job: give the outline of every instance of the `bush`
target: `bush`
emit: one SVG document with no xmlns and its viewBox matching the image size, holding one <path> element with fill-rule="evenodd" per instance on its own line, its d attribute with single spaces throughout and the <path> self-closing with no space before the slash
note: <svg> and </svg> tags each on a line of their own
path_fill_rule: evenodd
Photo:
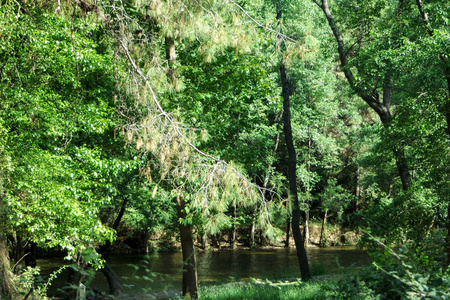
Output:
<svg viewBox="0 0 450 300">
<path fill-rule="evenodd" d="M 383 245 L 383 250 L 372 254 L 373 260 L 373 264 L 369 267 L 362 269 L 356 276 L 351 276 L 338 284 L 338 289 L 333 292 L 333 299 L 446 299 L 450 299 L 450 272 L 444 272 L 440 258 L 440 256 L 430 256 L 428 251 L 431 250 L 426 246 L 421 248 L 415 247 L 410 242 L 401 246 L 396 245 L 392 246 L 387 246 Z"/>
</svg>

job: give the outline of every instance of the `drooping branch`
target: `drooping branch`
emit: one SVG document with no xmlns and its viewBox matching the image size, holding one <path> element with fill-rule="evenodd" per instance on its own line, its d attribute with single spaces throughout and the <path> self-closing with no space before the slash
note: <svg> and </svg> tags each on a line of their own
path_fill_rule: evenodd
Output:
<svg viewBox="0 0 450 300">
<path fill-rule="evenodd" d="M 269 214 L 264 195 L 268 193 L 277 197 L 282 198 L 278 193 L 265 187 L 261 187 L 256 184 L 249 181 L 237 168 L 223 160 L 206 153 L 194 145 L 185 129 L 179 121 L 163 108 L 152 86 L 150 79 L 139 66 L 135 57 L 128 46 L 128 40 L 126 34 L 123 29 L 118 31 L 114 29 L 118 26 L 121 28 L 127 27 L 123 20 L 129 20 L 125 17 L 120 15 L 125 13 L 123 9 L 116 8 L 113 4 L 111 16 L 115 22 L 105 19 L 106 24 L 108 25 L 113 36 L 129 64 L 133 73 L 137 75 L 134 79 L 136 87 L 145 87 L 149 94 L 151 102 L 147 108 L 148 114 L 145 119 L 150 122 L 159 122 L 149 126 L 164 126 L 158 129 L 159 135 L 164 136 L 168 133 L 171 137 L 165 137 L 164 142 L 173 144 L 177 141 L 185 144 L 197 154 L 198 158 L 194 159 L 198 167 L 209 174 L 210 170 L 221 169 L 219 176 L 224 176 L 226 168 L 234 173 L 236 179 L 243 183 L 244 189 L 254 189 L 260 194 L 260 198 L 264 208 L 264 213 L 270 227 Z M 172 147 L 176 153 L 167 154 L 165 160 L 161 159 L 161 168 L 164 168 L 164 175 L 171 169 L 177 172 L 179 177 L 188 172 L 186 168 L 189 154 L 183 153 L 178 153 L 174 145 L 167 144 L 156 146 L 162 154 L 164 151 L 164 147 Z M 166 59 L 173 57 L 174 45 L 174 41 L 166 36 L 165 42 L 166 48 Z M 211 188 L 207 185 L 193 191 L 196 194 L 204 192 L 205 197 L 205 201 L 208 201 L 206 197 L 211 195 L 206 191 Z M 133 130 L 149 130 L 144 123 L 140 125 L 133 125 Z M 178 157 L 173 161 L 169 163 L 167 156 L 174 156 Z M 169 69 L 164 68 L 169 75 L 172 60 L 168 59 Z M 178 164 L 183 161 L 182 165 L 177 166 L 172 163 Z M 204 164 L 204 160 L 210 161 Z M 215 182 L 212 184 L 216 185 L 219 183 Z"/>
</svg>

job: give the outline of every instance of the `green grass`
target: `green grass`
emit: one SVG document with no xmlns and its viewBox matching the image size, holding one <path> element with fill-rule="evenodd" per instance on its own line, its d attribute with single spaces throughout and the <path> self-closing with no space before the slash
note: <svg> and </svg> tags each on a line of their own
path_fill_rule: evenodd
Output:
<svg viewBox="0 0 450 300">
<path fill-rule="evenodd" d="M 327 290 L 328 292 L 335 281 L 315 281 L 317 282 L 303 283 L 271 283 L 263 284 L 241 283 L 228 284 L 221 286 L 205 287 L 200 289 L 199 294 L 199 299 L 204 300 L 223 300 L 227 299 L 232 300 L 256 299 L 261 300 L 291 299 L 296 300 L 319 299 L 327 299 Z"/>
</svg>

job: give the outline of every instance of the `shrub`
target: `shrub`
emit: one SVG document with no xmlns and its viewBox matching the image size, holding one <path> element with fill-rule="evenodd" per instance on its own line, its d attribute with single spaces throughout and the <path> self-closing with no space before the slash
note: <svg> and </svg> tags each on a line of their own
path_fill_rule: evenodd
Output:
<svg viewBox="0 0 450 300">
<path fill-rule="evenodd" d="M 337 289 L 333 294 L 333 299 L 446 299 L 450 299 L 450 272 L 443 270 L 442 264 L 439 256 L 433 256 L 429 255 L 431 250 L 427 246 L 423 247 L 416 247 L 411 243 L 407 243 L 401 246 L 398 245 L 388 246 L 383 245 L 382 251 L 372 253 L 373 261 L 372 265 L 363 269 L 358 273 L 339 283 Z M 432 249 L 433 252 L 437 249 Z"/>
</svg>

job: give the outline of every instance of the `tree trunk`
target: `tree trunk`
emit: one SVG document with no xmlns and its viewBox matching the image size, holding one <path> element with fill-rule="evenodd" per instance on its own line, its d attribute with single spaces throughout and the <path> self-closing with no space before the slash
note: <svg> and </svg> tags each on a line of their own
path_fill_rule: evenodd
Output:
<svg viewBox="0 0 450 300">
<path fill-rule="evenodd" d="M 115 272 L 109 264 L 105 261 L 104 268 L 101 269 L 101 271 L 104 275 L 109 285 L 110 291 L 109 293 L 114 296 L 118 296 L 118 295 L 122 294 L 122 286 L 120 282 L 119 278 Z M 122 218 L 126 210 L 127 205 L 129 200 L 128 197 L 124 197 L 122 203 L 120 210 L 113 224 L 112 228 L 113 228 L 116 232 L 120 224 Z M 98 251 L 103 257 L 106 261 L 107 257 L 107 253 L 111 246 L 111 241 L 108 240 Z"/>
<path fill-rule="evenodd" d="M 249 248 L 252 249 L 254 247 L 255 241 L 256 222 L 255 218 L 256 210 L 257 208 L 255 207 L 252 214 L 253 218 L 252 223 L 250 228 L 249 237 L 248 244 L 249 242 Z"/>
<path fill-rule="evenodd" d="M 28 241 L 25 239 L 23 237 L 19 232 L 15 231 L 13 237 L 14 235 L 14 241 L 13 245 L 12 258 L 14 262 L 14 268 L 13 272 L 17 275 L 21 274 L 25 264 L 25 259 L 27 255 L 25 249 L 27 245 Z"/>
<path fill-rule="evenodd" d="M 290 192 L 292 199 L 292 230 L 297 252 L 297 254 L 300 266 L 301 277 L 303 281 L 309 281 L 311 278 L 310 270 L 303 239 L 300 229 L 300 212 L 297 188 L 296 163 L 297 163 L 295 147 L 294 146 L 292 134 L 290 110 L 289 91 L 289 83 L 287 79 L 286 71 L 283 61 L 280 64 L 280 70 L 282 85 L 283 107 L 284 111 L 283 115 L 285 139 L 288 151 L 289 163 L 288 168 Z"/>
<path fill-rule="evenodd" d="M 75 271 L 72 267 L 68 267 L 67 288 L 67 292 L 66 299 L 74 300 L 76 299 L 78 290 L 72 287 L 78 286 L 81 283 L 79 279 L 79 272 Z M 72 264 L 76 264 L 76 260 L 72 260 Z"/>
<path fill-rule="evenodd" d="M 170 82 L 175 88 L 175 86 L 177 82 L 177 74 L 175 68 L 174 69 L 176 62 L 176 57 L 175 46 L 174 41 L 172 37 L 167 36 L 166 35 L 165 40 L 166 58 L 168 63 L 167 74 L 170 80 Z"/>
<path fill-rule="evenodd" d="M 237 229 L 236 220 L 236 205 L 234 202 L 233 211 L 233 225 L 231 229 L 230 236 L 230 247 L 231 249 L 235 249 L 236 247 L 236 233 Z"/>
<path fill-rule="evenodd" d="M 37 265 L 36 257 L 37 253 L 37 244 L 34 242 L 30 242 L 29 251 L 28 249 L 28 254 L 25 258 L 26 266 L 31 266 L 29 267 L 35 268 Z"/>
<path fill-rule="evenodd" d="M 304 242 L 306 246 L 307 245 L 310 243 L 310 234 L 309 221 L 310 219 L 309 210 L 310 209 L 306 210 L 304 214 L 305 216 L 305 238 Z"/>
<path fill-rule="evenodd" d="M 301 278 L 303 281 L 307 281 L 311 280 L 311 275 L 303 238 L 300 229 L 300 218 L 301 214 L 298 197 L 297 188 L 297 181 L 296 168 L 297 160 L 295 147 L 293 141 L 291 122 L 290 105 L 289 86 L 289 82 L 287 78 L 286 69 L 283 59 L 280 60 L 280 74 L 282 87 L 283 109 L 283 126 L 288 155 L 288 176 L 290 193 L 292 198 L 292 231 L 300 267 Z M 282 14 L 281 1 L 278 1 L 278 8 L 277 19 L 281 25 Z M 280 46 L 282 43 L 280 35 L 277 38 L 277 42 Z"/>
<path fill-rule="evenodd" d="M 262 230 L 258 230 L 259 236 L 259 244 L 262 246 L 266 246 L 270 245 L 270 241 L 264 236 L 264 230 L 260 229 Z"/>
<path fill-rule="evenodd" d="M 407 190 L 409 188 L 411 181 L 411 177 L 408 166 L 407 162 L 403 148 L 399 148 L 394 150 L 394 155 L 396 159 L 396 163 L 399 174 L 401 179 L 402 185 L 403 190 Z"/>
<path fill-rule="evenodd" d="M 106 262 L 104 264 L 104 268 L 101 269 L 101 270 L 108 282 L 109 286 L 110 289 L 109 294 L 114 296 L 118 296 L 123 293 L 122 292 L 122 286 L 119 279 L 117 275 L 110 265 Z"/>
<path fill-rule="evenodd" d="M 220 242 L 219 242 L 216 234 L 212 235 L 211 236 L 211 247 L 214 248 L 220 248 Z"/>
<path fill-rule="evenodd" d="M 361 192 L 361 186 L 360 169 L 358 165 L 356 170 L 355 177 L 355 186 L 356 184 L 355 191 L 355 200 L 356 198 L 355 209 L 357 211 L 359 211 L 360 202 Z"/>
<path fill-rule="evenodd" d="M 321 230 L 320 236 L 319 243 L 320 246 L 324 246 L 323 238 L 324 234 L 325 226 L 326 225 L 328 209 L 325 210 L 325 211 L 323 220 Z"/>
<path fill-rule="evenodd" d="M 444 112 L 447 124 L 447 133 L 449 140 L 450 138 L 450 67 L 445 67 L 445 75 L 447 83 L 447 100 L 444 107 L 445 111 Z M 450 198 L 449 193 L 447 188 L 447 219 L 447 223 L 446 248 L 447 258 L 444 266 L 444 270 L 447 270 L 450 265 Z M 448 66 L 448 61 L 447 64 Z"/>
<path fill-rule="evenodd" d="M 286 233 L 285 248 L 289 248 L 290 246 L 290 233 L 291 221 L 289 216 L 287 219 L 286 229 Z"/>
<path fill-rule="evenodd" d="M 4 235 L 0 234 L 0 299 L 12 299 L 14 292 L 14 275 L 11 270 L 10 266 L 8 250 L 6 242 Z"/>
<path fill-rule="evenodd" d="M 449 265 L 450 265 L 450 197 L 448 192 L 447 194 L 447 235 L 445 239 L 447 247 L 446 251 L 447 253 L 447 259 L 443 269 L 447 270 Z M 445 108 L 445 115 L 447 122 L 447 133 L 450 140 L 450 68 L 446 68 L 446 74 L 448 94 L 447 95 L 447 102 Z"/>
<path fill-rule="evenodd" d="M 202 236 L 202 241 L 201 245 L 202 243 L 202 248 L 203 250 L 207 248 L 208 244 L 208 236 L 205 232 Z"/>
<path fill-rule="evenodd" d="M 187 224 L 184 224 L 180 222 L 179 227 L 183 261 L 182 290 L 182 295 L 191 299 L 197 299 L 198 297 L 197 275 L 196 266 L 196 259 L 195 254 L 194 243 L 192 235 L 191 225 Z M 181 196 L 177 196 L 177 212 L 179 220 L 185 220 L 187 216 L 185 209 L 185 204 L 184 200 Z"/>
</svg>

